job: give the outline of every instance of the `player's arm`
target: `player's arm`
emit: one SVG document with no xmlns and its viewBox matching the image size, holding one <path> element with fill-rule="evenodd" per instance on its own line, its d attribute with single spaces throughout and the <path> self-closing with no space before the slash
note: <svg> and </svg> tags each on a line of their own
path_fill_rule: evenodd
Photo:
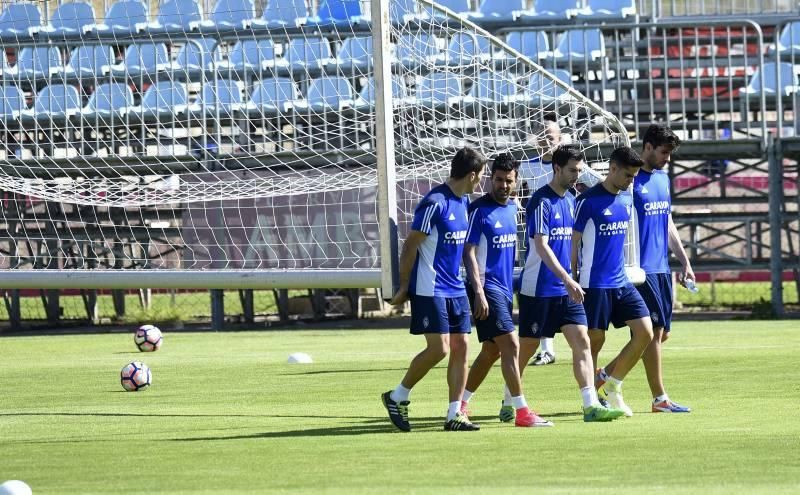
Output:
<svg viewBox="0 0 800 495">
<path fill-rule="evenodd" d="M 579 269 L 578 264 L 581 241 L 582 241 L 582 232 L 573 229 L 572 238 L 571 255 L 570 259 L 572 276 L 574 281 L 579 280 Z"/>
<path fill-rule="evenodd" d="M 393 305 L 399 305 L 408 300 L 408 289 L 411 271 L 417 256 L 417 251 L 422 242 L 427 238 L 428 234 L 417 230 L 411 230 L 402 248 L 399 263 L 399 288 L 389 303 Z"/>
<path fill-rule="evenodd" d="M 466 243 L 464 249 L 463 260 L 474 295 L 473 314 L 476 319 L 483 320 L 488 317 L 489 309 L 487 300 L 481 282 L 478 262 L 476 257 L 477 245 L 470 243 Z"/>
<path fill-rule="evenodd" d="M 582 234 L 588 221 L 591 216 L 591 206 L 586 204 L 586 199 L 579 199 L 576 205 L 575 221 L 572 229 L 571 250 L 571 254 L 570 259 L 572 276 L 575 281 L 579 281 L 579 257 L 582 240 Z"/>
<path fill-rule="evenodd" d="M 557 277 L 563 281 L 570 297 L 575 303 L 583 303 L 584 291 L 576 281 L 570 277 L 569 273 L 564 268 L 558 260 L 548 243 L 548 236 L 537 233 L 533 238 L 533 243 L 537 253 L 544 263 Z"/>
<path fill-rule="evenodd" d="M 684 248 L 676 226 L 670 213 L 668 220 L 668 244 L 670 249 L 675 255 L 681 264 L 683 268 L 682 272 L 678 276 L 678 280 L 680 284 L 685 286 L 686 279 L 695 280 L 695 276 L 692 269 L 688 256 Z"/>
</svg>

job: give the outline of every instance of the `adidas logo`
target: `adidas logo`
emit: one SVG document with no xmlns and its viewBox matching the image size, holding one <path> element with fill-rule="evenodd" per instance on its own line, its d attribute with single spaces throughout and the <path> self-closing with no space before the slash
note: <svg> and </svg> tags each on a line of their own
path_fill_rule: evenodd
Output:
<svg viewBox="0 0 800 495">
<path fill-rule="evenodd" d="M 455 215 L 452 213 L 451 213 L 448 218 L 448 220 L 452 221 L 455 220 Z"/>
<path fill-rule="evenodd" d="M 494 227 L 495 228 L 497 229 L 502 228 L 502 224 L 501 224 L 498 219 L 495 224 Z"/>
<path fill-rule="evenodd" d="M 646 186 L 642 186 L 641 191 L 642 194 L 645 194 L 649 193 L 648 188 L 647 190 Z"/>
<path fill-rule="evenodd" d="M 554 218 L 556 219 L 560 219 L 561 217 L 561 216 L 559 212 L 555 212 Z"/>
<path fill-rule="evenodd" d="M 607 208 L 603 211 L 603 215 L 606 216 L 611 216 L 613 215 L 611 211 Z"/>
</svg>

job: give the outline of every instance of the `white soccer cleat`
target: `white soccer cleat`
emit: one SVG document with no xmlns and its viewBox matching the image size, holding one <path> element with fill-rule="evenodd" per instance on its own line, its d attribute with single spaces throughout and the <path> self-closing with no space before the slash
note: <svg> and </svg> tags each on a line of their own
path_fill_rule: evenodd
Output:
<svg viewBox="0 0 800 495">
<path fill-rule="evenodd" d="M 606 399 L 608 403 L 611 408 L 618 409 L 623 411 L 626 417 L 633 417 L 633 412 L 629 406 L 624 402 L 622 392 L 620 391 L 612 391 L 606 390 Z"/>
</svg>

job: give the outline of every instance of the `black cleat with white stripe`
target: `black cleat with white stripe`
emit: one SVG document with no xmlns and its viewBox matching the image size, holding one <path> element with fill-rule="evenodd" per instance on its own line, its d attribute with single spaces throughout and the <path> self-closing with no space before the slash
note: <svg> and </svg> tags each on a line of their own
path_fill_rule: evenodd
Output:
<svg viewBox="0 0 800 495">
<path fill-rule="evenodd" d="M 470 422 L 469 418 L 465 414 L 458 412 L 454 418 L 444 423 L 444 431 L 476 431 L 480 430 L 480 425 Z"/>
<path fill-rule="evenodd" d="M 391 391 L 387 391 L 381 395 L 383 403 L 387 410 L 390 419 L 394 426 L 400 430 L 406 432 L 411 432 L 411 427 L 408 421 L 408 407 L 410 401 L 395 402 L 391 397 Z"/>
</svg>

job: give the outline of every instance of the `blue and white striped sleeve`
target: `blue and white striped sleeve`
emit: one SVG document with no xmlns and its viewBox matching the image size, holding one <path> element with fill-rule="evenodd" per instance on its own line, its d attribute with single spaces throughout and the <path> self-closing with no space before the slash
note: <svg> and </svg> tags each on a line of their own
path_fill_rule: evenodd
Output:
<svg viewBox="0 0 800 495">
<path fill-rule="evenodd" d="M 414 218 L 410 229 L 422 232 L 425 234 L 430 234 L 432 227 L 436 222 L 441 212 L 441 207 L 437 202 L 426 201 L 419 204 L 415 211 Z"/>
</svg>

